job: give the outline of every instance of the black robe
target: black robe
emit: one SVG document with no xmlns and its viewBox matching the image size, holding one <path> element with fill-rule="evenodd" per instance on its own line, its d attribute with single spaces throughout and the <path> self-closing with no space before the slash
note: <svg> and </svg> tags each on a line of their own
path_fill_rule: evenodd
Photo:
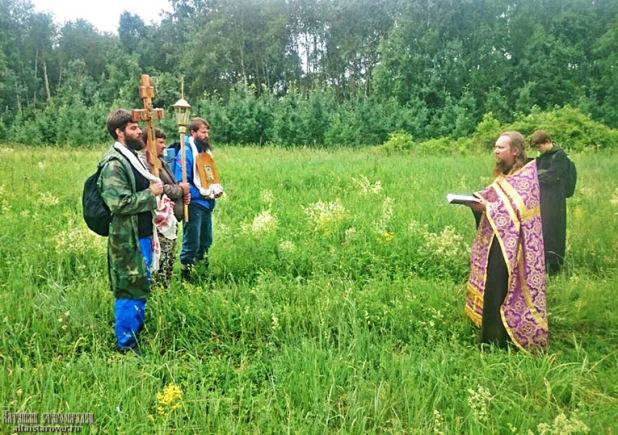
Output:
<svg viewBox="0 0 618 435">
<path fill-rule="evenodd" d="M 485 285 L 483 308 L 483 314 L 479 337 L 479 343 L 481 346 L 485 344 L 491 344 L 501 348 L 506 348 L 511 341 L 502 320 L 500 309 L 508 293 L 508 269 L 498 240 L 494 237 L 490 248 L 487 269 L 487 279 Z M 483 213 L 474 212 L 477 229 Z"/>
<path fill-rule="evenodd" d="M 565 183 L 569 164 L 567 154 L 559 147 L 554 145 L 552 149 L 536 158 L 540 188 L 540 210 L 542 220 L 546 268 L 550 275 L 557 274 L 564 260 L 566 239 L 566 206 Z"/>
</svg>

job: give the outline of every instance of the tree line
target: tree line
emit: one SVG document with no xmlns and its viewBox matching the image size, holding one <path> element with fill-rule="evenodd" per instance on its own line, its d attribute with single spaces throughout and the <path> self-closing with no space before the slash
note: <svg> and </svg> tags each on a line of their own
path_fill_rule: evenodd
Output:
<svg viewBox="0 0 618 435">
<path fill-rule="evenodd" d="M 193 114 L 207 117 L 213 126 L 213 139 L 222 143 L 276 143 L 286 145 L 360 145 L 384 143 L 392 132 L 404 132 L 419 140 L 470 135 L 488 112 L 501 123 L 509 123 L 536 110 L 550 110 L 568 105 L 609 126 L 618 128 L 618 0 L 171 0 L 172 13 L 164 13 L 160 23 L 145 23 L 138 15 L 125 11 L 119 18 L 117 35 L 101 32 L 82 19 L 58 25 L 51 14 L 35 11 L 30 0 L 0 0 L 0 141 L 34 144 L 79 144 L 107 142 L 103 120 L 112 107 L 142 107 L 136 91 L 142 72 L 151 75 L 156 87 L 155 105 L 168 109 L 180 96 L 180 77 L 184 77 L 186 98 L 194 107 Z M 163 126 L 174 128 L 169 118 Z"/>
</svg>

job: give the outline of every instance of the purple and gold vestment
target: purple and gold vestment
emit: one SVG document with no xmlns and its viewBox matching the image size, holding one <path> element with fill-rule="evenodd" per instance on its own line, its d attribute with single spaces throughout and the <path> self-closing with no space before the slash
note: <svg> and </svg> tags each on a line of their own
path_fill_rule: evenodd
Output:
<svg viewBox="0 0 618 435">
<path fill-rule="evenodd" d="M 467 287 L 468 292 L 465 312 L 478 327 L 483 320 L 483 304 L 489 267 L 489 250 L 494 239 L 498 242 L 508 270 L 508 291 L 500 310 L 502 322 L 513 343 L 522 350 L 527 352 L 547 349 L 549 337 L 546 306 L 546 289 L 544 251 L 540 210 L 540 193 L 536 163 L 532 161 L 512 174 L 500 176 L 486 189 L 475 194 L 487 201 L 486 209 L 482 217 L 473 243 L 471 255 L 471 272 Z"/>
</svg>

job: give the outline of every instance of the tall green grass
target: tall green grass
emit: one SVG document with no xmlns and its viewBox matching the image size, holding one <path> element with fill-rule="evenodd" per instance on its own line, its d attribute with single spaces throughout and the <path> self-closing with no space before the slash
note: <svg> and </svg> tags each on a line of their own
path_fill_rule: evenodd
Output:
<svg viewBox="0 0 618 435">
<path fill-rule="evenodd" d="M 569 200 L 567 264 L 564 274 L 548 283 L 548 305 L 552 340 L 548 354 L 533 357 L 517 352 L 480 353 L 476 347 L 476 331 L 463 314 L 469 250 L 474 233 L 474 219 L 467 208 L 446 205 L 445 193 L 475 191 L 490 183 L 491 157 L 423 158 L 381 154 L 369 149 L 329 151 L 267 148 L 217 148 L 217 163 L 227 192 L 215 211 L 215 242 L 211 251 L 211 270 L 196 286 L 174 281 L 169 289 L 155 291 L 148 303 L 146 329 L 142 335 L 143 359 L 114 352 L 112 296 L 107 283 L 105 239 L 88 232 L 81 218 L 81 188 L 104 151 L 12 147 L 0 147 L 0 298 L 0 356 L 4 368 L 0 373 L 0 405 L 9 412 L 94 412 L 98 425 L 82 428 L 84 433 L 355 433 L 378 432 L 415 433 L 584 433 L 614 433 L 618 428 L 618 316 L 616 306 L 618 242 L 618 157 L 610 154 L 575 155 L 580 179 L 575 197 Z"/>
</svg>

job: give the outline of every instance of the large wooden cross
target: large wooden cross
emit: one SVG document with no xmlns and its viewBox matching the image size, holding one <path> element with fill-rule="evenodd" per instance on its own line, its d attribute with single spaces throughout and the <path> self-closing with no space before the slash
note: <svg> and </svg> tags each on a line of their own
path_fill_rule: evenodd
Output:
<svg viewBox="0 0 618 435">
<path fill-rule="evenodd" d="M 155 95 L 154 88 L 151 84 L 149 75 L 143 74 L 141 77 L 141 85 L 139 88 L 139 95 L 142 99 L 144 104 L 144 109 L 136 109 L 132 110 L 134 122 L 143 121 L 146 123 L 147 138 L 147 145 L 146 149 L 148 156 L 148 160 L 151 165 L 151 171 L 154 176 L 159 177 L 160 170 L 162 169 L 162 164 L 157 152 L 156 145 L 156 141 L 154 133 L 153 120 L 159 120 L 164 119 L 164 110 L 159 108 L 153 109 L 152 99 Z"/>
</svg>

